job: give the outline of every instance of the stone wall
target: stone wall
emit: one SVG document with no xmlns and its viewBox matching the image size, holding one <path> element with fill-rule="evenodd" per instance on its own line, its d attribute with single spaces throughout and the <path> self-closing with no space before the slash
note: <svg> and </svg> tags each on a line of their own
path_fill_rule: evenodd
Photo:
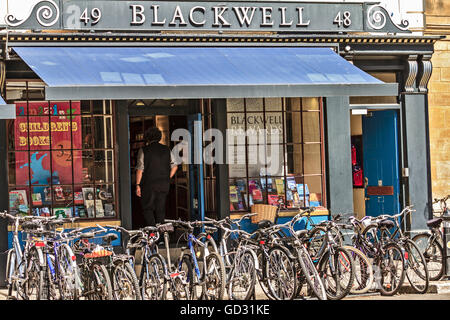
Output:
<svg viewBox="0 0 450 320">
<path fill-rule="evenodd" d="M 450 193 L 450 1 L 444 0 L 425 0 L 425 35 L 445 35 L 448 37 L 435 43 L 435 52 L 432 57 L 433 71 L 429 86 L 429 111 L 430 133 L 431 169 L 433 198 L 443 197 Z"/>
</svg>

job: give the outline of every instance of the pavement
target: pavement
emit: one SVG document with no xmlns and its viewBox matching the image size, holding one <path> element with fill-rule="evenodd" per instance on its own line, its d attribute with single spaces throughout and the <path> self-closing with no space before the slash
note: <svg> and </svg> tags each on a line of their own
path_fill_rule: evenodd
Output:
<svg viewBox="0 0 450 320">
<path fill-rule="evenodd" d="M 424 294 L 420 294 L 412 293 L 412 290 L 409 285 L 404 285 L 399 292 L 399 293 L 393 296 L 382 296 L 377 292 L 375 291 L 360 295 L 353 295 L 351 294 L 345 297 L 343 300 L 450 300 L 450 280 L 442 280 L 440 281 L 431 281 L 429 287 L 428 292 Z M 256 296 L 256 300 L 268 300 L 267 296 L 264 293 L 258 283 L 255 292 Z M 7 300 L 7 289 L 0 289 L 0 300 Z M 310 298 L 306 296 L 305 297 L 306 300 L 318 300 L 315 298 Z M 304 293 L 306 291 L 301 291 Z"/>
</svg>

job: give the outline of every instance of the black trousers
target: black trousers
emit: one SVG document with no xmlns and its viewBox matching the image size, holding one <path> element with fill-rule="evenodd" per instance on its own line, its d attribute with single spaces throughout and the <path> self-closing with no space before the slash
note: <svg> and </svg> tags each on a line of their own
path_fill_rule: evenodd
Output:
<svg viewBox="0 0 450 320">
<path fill-rule="evenodd" d="M 146 222 L 148 226 L 154 226 L 157 224 L 164 223 L 166 207 L 166 201 L 168 192 L 155 191 L 151 190 L 142 189 L 141 198 L 144 217 Z"/>
</svg>

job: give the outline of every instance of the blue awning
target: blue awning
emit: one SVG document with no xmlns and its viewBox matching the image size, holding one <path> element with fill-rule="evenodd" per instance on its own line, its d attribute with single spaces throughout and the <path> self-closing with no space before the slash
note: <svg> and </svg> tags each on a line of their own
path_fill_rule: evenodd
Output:
<svg viewBox="0 0 450 320">
<path fill-rule="evenodd" d="M 384 83 L 364 72 L 338 55 L 331 48 L 295 47 L 248 47 L 244 48 L 224 47 L 204 47 L 200 48 L 184 47 L 13 47 L 16 52 L 47 85 L 46 98 L 50 100 L 68 99 L 131 99 L 176 98 L 278 97 L 321 96 L 364 96 L 397 95 L 397 85 Z"/>
</svg>

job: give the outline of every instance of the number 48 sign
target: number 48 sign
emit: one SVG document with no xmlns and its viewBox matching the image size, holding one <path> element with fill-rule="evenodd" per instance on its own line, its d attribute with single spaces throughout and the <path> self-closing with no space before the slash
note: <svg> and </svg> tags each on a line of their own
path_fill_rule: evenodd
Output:
<svg viewBox="0 0 450 320">
<path fill-rule="evenodd" d="M 342 26 L 346 28 L 350 27 L 352 22 L 351 19 L 351 13 L 348 11 L 343 11 L 345 12 L 339 11 L 333 21 L 333 24 L 337 24 L 339 28 L 340 27 L 343 27 Z"/>
</svg>

